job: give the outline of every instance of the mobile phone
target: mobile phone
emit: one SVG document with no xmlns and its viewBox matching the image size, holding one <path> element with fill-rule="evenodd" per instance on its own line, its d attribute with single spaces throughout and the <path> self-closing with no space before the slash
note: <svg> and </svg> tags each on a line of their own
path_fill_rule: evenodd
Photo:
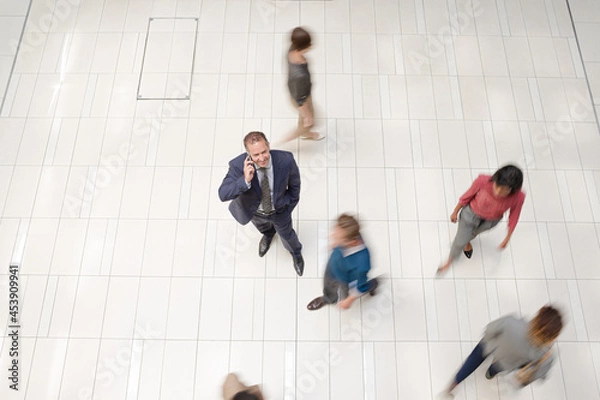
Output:
<svg viewBox="0 0 600 400">
<path fill-rule="evenodd" d="M 246 162 L 248 161 L 252 162 L 252 167 L 253 165 L 254 169 L 256 169 L 254 165 L 254 163 L 252 159 L 252 158 L 248 152 L 247 155 L 247 156 L 245 160 Z"/>
</svg>

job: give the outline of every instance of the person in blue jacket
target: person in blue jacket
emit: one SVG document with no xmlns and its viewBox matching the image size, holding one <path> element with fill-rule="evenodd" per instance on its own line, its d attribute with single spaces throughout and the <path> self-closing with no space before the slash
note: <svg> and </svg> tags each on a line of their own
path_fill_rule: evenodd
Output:
<svg viewBox="0 0 600 400">
<path fill-rule="evenodd" d="M 374 295 L 378 284 L 376 279 L 368 280 L 367 275 L 371 267 L 369 251 L 365 245 L 360 234 L 360 226 L 358 222 L 352 215 L 343 214 L 338 217 L 337 222 L 331 234 L 333 250 L 326 268 L 324 279 L 323 295 L 312 300 L 307 306 L 308 310 L 317 310 L 328 304 L 333 304 L 337 302 L 340 308 L 348 309 L 356 299 L 367 293 Z"/>
</svg>

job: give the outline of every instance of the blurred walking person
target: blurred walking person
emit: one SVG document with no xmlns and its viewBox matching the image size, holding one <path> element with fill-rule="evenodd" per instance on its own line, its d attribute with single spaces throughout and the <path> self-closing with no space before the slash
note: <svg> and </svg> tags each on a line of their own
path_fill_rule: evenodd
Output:
<svg viewBox="0 0 600 400">
<path fill-rule="evenodd" d="M 292 31 L 291 38 L 291 45 L 287 55 L 288 67 L 288 88 L 292 99 L 299 112 L 298 125 L 294 132 L 290 135 L 284 138 L 282 142 L 286 142 L 294 139 L 298 137 L 305 139 L 322 140 L 325 136 L 313 131 L 314 121 L 314 112 L 311 93 L 312 89 L 311 75 L 308 67 L 308 63 L 305 57 L 305 53 L 311 48 L 312 42 L 310 34 L 304 28 L 298 27 Z"/>
<path fill-rule="evenodd" d="M 511 316 L 505 316 L 493 321 L 487 325 L 484 336 L 465 361 L 445 393 L 451 396 L 454 388 L 476 370 L 488 357 L 492 357 L 492 363 L 486 371 L 485 375 L 488 380 L 493 378 L 501 372 L 508 372 L 519 370 L 516 377 L 521 385 L 525 386 L 538 379 L 545 379 L 554 361 L 551 348 L 563 328 L 562 316 L 558 310 L 551 306 L 543 306 L 530 322 Z"/>
<path fill-rule="evenodd" d="M 337 222 L 331 234 L 333 250 L 326 268 L 324 279 L 323 295 L 312 300 L 307 306 L 307 310 L 317 310 L 328 304 L 336 304 L 343 309 L 348 309 L 356 299 L 368 293 L 373 296 L 378 286 L 377 279 L 368 280 L 367 275 L 371 268 L 370 254 L 360 234 L 360 226 L 358 222 L 352 215 L 343 214 L 338 217 Z"/>
</svg>

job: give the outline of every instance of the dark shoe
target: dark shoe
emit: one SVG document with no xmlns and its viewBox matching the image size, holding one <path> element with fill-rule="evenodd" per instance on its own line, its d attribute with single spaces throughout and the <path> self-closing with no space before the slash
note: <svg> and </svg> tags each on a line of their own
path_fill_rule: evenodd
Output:
<svg viewBox="0 0 600 400">
<path fill-rule="evenodd" d="M 470 259 L 471 258 L 473 253 L 473 249 L 469 250 L 463 250 L 463 252 L 468 259 Z"/>
<path fill-rule="evenodd" d="M 322 296 L 321 296 L 314 299 L 307 305 L 307 309 L 311 311 L 317 310 L 321 308 L 327 304 L 324 300 Z"/>
<path fill-rule="evenodd" d="M 372 297 L 373 296 L 376 294 L 376 290 L 378 286 L 378 280 L 375 278 L 371 280 L 372 284 L 372 286 L 370 290 L 369 289 L 369 293 Z"/>
<path fill-rule="evenodd" d="M 300 256 L 293 256 L 294 268 L 299 277 L 303 275 L 304 267 L 304 261 L 302 255 L 298 255 Z"/>
<path fill-rule="evenodd" d="M 272 237 L 268 237 L 264 234 L 259 244 L 259 256 L 262 257 L 267 253 L 270 247 L 271 242 L 273 238 Z"/>
</svg>

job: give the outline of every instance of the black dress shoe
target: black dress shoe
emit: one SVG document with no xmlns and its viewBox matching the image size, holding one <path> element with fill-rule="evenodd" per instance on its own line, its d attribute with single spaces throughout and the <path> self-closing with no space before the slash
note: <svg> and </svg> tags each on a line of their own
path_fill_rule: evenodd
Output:
<svg viewBox="0 0 600 400">
<path fill-rule="evenodd" d="M 468 259 L 470 259 L 471 258 L 473 253 L 473 249 L 469 250 L 463 250 L 463 252 Z"/>
<path fill-rule="evenodd" d="M 372 286 L 369 291 L 369 293 L 371 296 L 375 296 L 377 287 L 378 287 L 378 280 L 375 278 L 371 280 L 372 284 Z"/>
<path fill-rule="evenodd" d="M 262 257 L 268 252 L 272 239 L 272 237 L 268 237 L 264 234 L 260 241 L 259 246 L 259 256 Z"/>
<path fill-rule="evenodd" d="M 307 309 L 311 311 L 317 310 L 321 308 L 327 304 L 324 300 L 322 296 L 321 296 L 314 299 L 307 305 Z"/>
<path fill-rule="evenodd" d="M 300 256 L 293 256 L 294 268 L 299 277 L 303 275 L 304 267 L 304 261 L 302 255 L 298 255 Z"/>
</svg>

